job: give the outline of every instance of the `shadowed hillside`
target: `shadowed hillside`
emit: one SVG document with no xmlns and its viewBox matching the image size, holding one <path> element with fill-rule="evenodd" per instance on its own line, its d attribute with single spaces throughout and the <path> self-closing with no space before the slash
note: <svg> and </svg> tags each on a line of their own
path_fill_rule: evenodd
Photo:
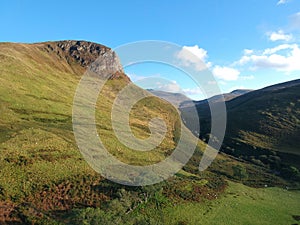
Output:
<svg viewBox="0 0 300 225">
<path fill-rule="evenodd" d="M 288 177 L 286 170 L 290 170 L 290 165 L 300 168 L 300 143 L 299 139 L 300 131 L 300 80 L 296 80 L 268 87 L 255 91 L 250 92 L 226 102 L 227 112 L 227 128 L 224 142 L 222 150 L 229 154 L 240 157 L 253 162 L 259 165 L 264 165 L 273 169 L 282 175 Z M 201 132 L 200 137 L 205 140 L 208 136 L 210 132 L 210 112 L 208 104 L 202 104 L 197 106 L 201 122 Z M 181 108 L 183 118 L 186 118 L 188 128 L 194 119 L 189 117 L 189 108 Z M 219 104 L 214 102 L 211 104 Z"/>
</svg>

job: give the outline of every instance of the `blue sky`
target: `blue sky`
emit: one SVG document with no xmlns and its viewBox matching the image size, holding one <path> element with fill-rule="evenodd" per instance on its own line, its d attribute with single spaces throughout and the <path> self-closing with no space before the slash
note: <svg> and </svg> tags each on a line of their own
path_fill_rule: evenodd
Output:
<svg viewBox="0 0 300 225">
<path fill-rule="evenodd" d="M 244 88 L 255 89 L 276 83 L 300 78 L 300 0 L 228 0 L 162 1 L 156 0 L 144 1 L 52 1 L 10 0 L 12 1 L 0 1 L 0 17 L 1 21 L 0 42 L 37 42 L 55 40 L 75 39 L 92 41 L 106 45 L 113 48 L 131 42 L 146 40 L 159 40 L 173 42 L 191 51 L 204 61 L 215 76 L 217 82 L 223 92 L 228 92 L 238 88 Z M 156 76 L 165 78 L 171 81 L 171 85 L 164 87 L 170 91 L 179 91 L 178 86 L 185 91 L 191 98 L 198 99 L 203 97 L 196 87 L 185 79 L 180 79 L 179 72 L 167 66 L 148 63 L 148 64 L 134 66 L 125 69 L 134 82 L 143 77 Z"/>
</svg>

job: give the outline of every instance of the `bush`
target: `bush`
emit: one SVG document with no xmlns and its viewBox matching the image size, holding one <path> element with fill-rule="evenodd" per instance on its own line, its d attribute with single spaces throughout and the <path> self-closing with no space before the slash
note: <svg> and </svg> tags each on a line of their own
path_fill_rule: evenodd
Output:
<svg viewBox="0 0 300 225">
<path fill-rule="evenodd" d="M 99 208 L 87 208 L 83 209 L 74 209 L 70 215 L 70 224 L 79 225 L 87 225 L 91 224 L 96 225 L 103 225 L 101 224 L 111 225 L 115 224 L 112 214 L 108 213 L 106 213 Z"/>
<path fill-rule="evenodd" d="M 242 181 L 243 180 L 247 180 L 248 178 L 248 174 L 245 167 L 241 165 L 234 165 L 233 167 L 232 165 L 233 172 L 233 176 L 238 179 Z"/>
<path fill-rule="evenodd" d="M 293 179 L 299 179 L 300 173 L 298 169 L 296 167 L 292 166 L 288 166 L 288 167 L 283 168 L 281 171 L 282 176 L 286 178 Z"/>
</svg>

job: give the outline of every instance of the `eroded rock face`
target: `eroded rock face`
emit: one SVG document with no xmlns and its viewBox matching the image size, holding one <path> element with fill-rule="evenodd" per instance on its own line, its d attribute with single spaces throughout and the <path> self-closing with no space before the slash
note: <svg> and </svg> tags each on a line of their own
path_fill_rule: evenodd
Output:
<svg viewBox="0 0 300 225">
<path fill-rule="evenodd" d="M 112 78 L 112 75 L 116 76 L 115 75 L 120 73 L 124 73 L 123 70 L 122 66 L 118 57 L 115 52 L 112 51 L 112 50 L 108 50 L 102 54 L 93 62 L 88 66 L 88 69 L 93 72 L 99 75 L 104 78 Z"/>
<path fill-rule="evenodd" d="M 65 58 L 70 65 L 77 63 L 82 67 L 91 70 L 96 73 L 100 75 L 106 74 L 110 74 L 110 79 L 118 78 L 122 76 L 129 80 L 129 79 L 124 73 L 123 68 L 118 57 L 115 52 L 106 46 L 95 43 L 84 41 L 79 41 L 70 40 L 66 41 L 48 42 L 46 46 L 48 51 L 54 52 L 61 58 Z"/>
</svg>

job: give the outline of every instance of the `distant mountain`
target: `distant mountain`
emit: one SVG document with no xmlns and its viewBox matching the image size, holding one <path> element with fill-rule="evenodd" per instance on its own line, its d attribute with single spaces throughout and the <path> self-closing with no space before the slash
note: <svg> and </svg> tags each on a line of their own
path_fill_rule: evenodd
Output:
<svg viewBox="0 0 300 225">
<path fill-rule="evenodd" d="M 158 90 L 148 89 L 146 90 L 148 91 L 154 95 L 167 101 L 173 104 L 178 107 L 183 103 L 189 104 L 187 103 L 192 102 L 192 100 L 185 95 L 181 93 L 175 93 L 162 91 Z"/>
<path fill-rule="evenodd" d="M 216 103 L 222 101 L 224 97 L 226 102 L 227 101 L 252 91 L 251 89 L 239 89 L 232 91 L 232 92 L 214 96 L 208 99 L 197 101 L 195 101 L 191 99 L 185 95 L 181 93 L 176 93 L 163 91 L 151 89 L 147 89 L 147 91 L 148 91 L 154 95 L 168 101 L 176 106 L 181 108 L 193 106 L 191 105 L 199 105 L 206 104 L 208 100 L 212 103 Z"/>
<path fill-rule="evenodd" d="M 272 166 L 275 164 L 290 164 L 300 168 L 300 79 L 292 81 L 274 85 L 258 90 L 249 92 L 225 102 L 227 110 L 227 128 L 222 151 L 245 159 L 254 161 L 258 163 L 262 162 Z M 210 112 L 208 103 L 203 102 L 200 104 L 196 104 L 200 119 L 201 132 L 200 137 L 207 140 L 210 132 Z M 193 119 L 189 113 L 189 107 L 180 109 L 188 127 L 193 128 Z M 273 159 L 269 159 L 271 155 Z M 218 105 L 218 102 L 213 103 Z"/>
<path fill-rule="evenodd" d="M 232 91 L 232 92 L 219 95 L 214 95 L 216 96 L 211 97 L 208 99 L 198 101 L 188 102 L 189 101 L 180 103 L 180 108 L 189 107 L 193 105 L 197 105 L 198 106 L 202 105 L 207 104 L 208 100 L 211 103 L 216 103 L 224 100 L 227 101 L 228 101 L 242 95 L 252 91 L 251 89 L 239 89 Z"/>
<path fill-rule="evenodd" d="M 235 95 L 237 97 L 241 95 L 245 94 L 251 91 L 254 91 L 251 89 L 237 89 L 229 93 L 230 94 Z M 230 100 L 229 98 L 228 100 Z"/>
</svg>

